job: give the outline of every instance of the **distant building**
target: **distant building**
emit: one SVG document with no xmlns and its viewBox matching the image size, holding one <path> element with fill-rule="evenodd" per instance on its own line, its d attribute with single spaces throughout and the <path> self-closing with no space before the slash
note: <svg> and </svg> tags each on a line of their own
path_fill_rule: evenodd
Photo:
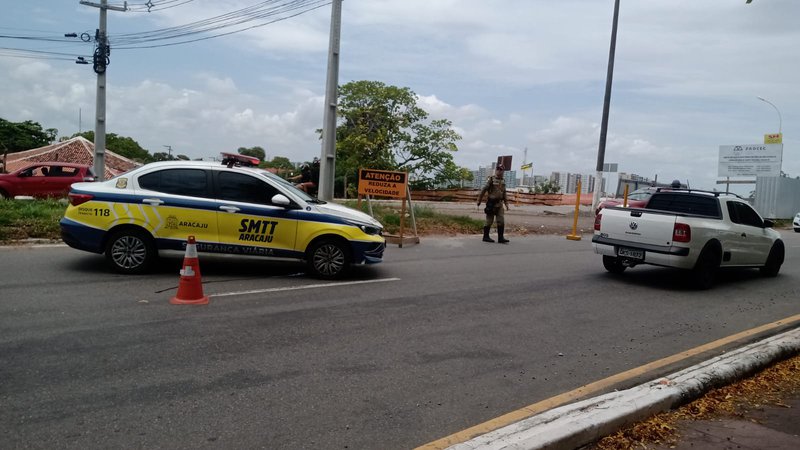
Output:
<svg viewBox="0 0 800 450">
<path fill-rule="evenodd" d="M 479 167 L 477 171 L 472 171 L 473 179 L 471 186 L 474 189 L 482 189 L 485 184 L 488 177 L 494 175 L 494 171 L 496 166 L 496 162 L 491 164 L 491 166 L 483 167 Z M 504 178 L 507 188 L 514 188 L 518 186 L 519 182 L 516 177 L 516 170 L 504 170 Z"/>
</svg>

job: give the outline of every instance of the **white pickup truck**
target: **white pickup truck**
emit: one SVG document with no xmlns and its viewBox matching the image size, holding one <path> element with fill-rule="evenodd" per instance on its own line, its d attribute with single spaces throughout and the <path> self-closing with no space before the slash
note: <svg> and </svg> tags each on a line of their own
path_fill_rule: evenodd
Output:
<svg viewBox="0 0 800 450">
<path fill-rule="evenodd" d="M 645 207 L 639 208 L 607 207 L 596 216 L 592 241 L 595 253 L 603 255 L 603 264 L 607 271 L 618 274 L 641 263 L 690 270 L 695 285 L 703 290 L 713 286 L 716 270 L 721 267 L 758 267 L 764 276 L 773 277 L 777 275 L 784 260 L 785 250 L 780 234 L 771 228 L 774 222 L 762 218 L 749 204 L 734 194 L 704 191 L 671 189 L 655 192 Z"/>
</svg>

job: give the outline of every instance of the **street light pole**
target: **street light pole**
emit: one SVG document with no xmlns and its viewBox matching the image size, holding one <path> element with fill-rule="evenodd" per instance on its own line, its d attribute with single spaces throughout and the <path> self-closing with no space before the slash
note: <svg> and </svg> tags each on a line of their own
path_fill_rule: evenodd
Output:
<svg viewBox="0 0 800 450">
<path fill-rule="evenodd" d="M 612 28 L 611 40 L 609 54 L 606 84 L 602 119 L 598 152 L 592 206 L 592 211 L 595 211 L 598 205 L 600 196 L 600 186 L 603 175 L 604 161 L 607 133 L 608 121 L 613 74 L 618 21 L 619 9 L 620 0 L 615 0 Z"/>
<path fill-rule="evenodd" d="M 780 111 L 773 103 L 760 96 L 757 96 L 758 99 L 770 105 L 775 109 L 778 114 L 779 118 L 779 134 L 782 134 L 782 119 Z"/>
</svg>

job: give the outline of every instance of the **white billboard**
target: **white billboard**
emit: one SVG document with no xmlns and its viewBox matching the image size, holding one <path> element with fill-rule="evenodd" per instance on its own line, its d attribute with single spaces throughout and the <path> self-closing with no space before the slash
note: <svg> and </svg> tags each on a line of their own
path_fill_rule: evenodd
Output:
<svg viewBox="0 0 800 450">
<path fill-rule="evenodd" d="M 724 177 L 774 176 L 779 176 L 781 171 L 783 144 L 745 144 L 741 145 L 720 145 L 719 150 L 719 162 L 718 177 Z"/>
</svg>

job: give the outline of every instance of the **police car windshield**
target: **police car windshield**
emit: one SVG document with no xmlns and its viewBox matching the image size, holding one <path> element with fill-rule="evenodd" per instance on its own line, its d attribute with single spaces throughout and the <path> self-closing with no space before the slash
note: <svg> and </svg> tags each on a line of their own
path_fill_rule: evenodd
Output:
<svg viewBox="0 0 800 450">
<path fill-rule="evenodd" d="M 294 184 L 268 171 L 264 170 L 260 170 L 259 172 L 271 180 L 277 183 L 286 188 L 291 190 L 291 192 L 299 197 L 303 200 L 308 203 L 315 203 L 322 204 L 327 203 L 310 196 L 305 192 L 297 188 Z"/>
</svg>

